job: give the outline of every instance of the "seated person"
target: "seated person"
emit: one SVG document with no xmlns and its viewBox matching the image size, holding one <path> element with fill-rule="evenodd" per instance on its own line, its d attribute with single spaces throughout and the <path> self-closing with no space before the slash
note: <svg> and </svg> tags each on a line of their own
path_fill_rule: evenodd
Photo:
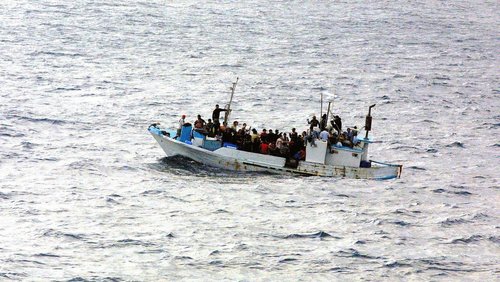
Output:
<svg viewBox="0 0 500 282">
<path fill-rule="evenodd" d="M 269 145 L 268 150 L 270 155 L 277 156 L 279 156 L 279 149 L 277 149 L 275 143 L 271 142 Z"/>
<path fill-rule="evenodd" d="M 255 140 L 255 139 L 259 138 L 260 140 L 260 137 L 256 129 L 254 128 L 250 131 L 252 132 L 250 136 L 251 136 L 251 141 L 254 142 Z"/>
<path fill-rule="evenodd" d="M 358 134 L 358 132 L 356 131 L 354 131 L 353 134 L 352 142 L 353 146 L 357 146 L 360 145 L 360 142 L 357 136 Z"/>
<path fill-rule="evenodd" d="M 210 118 L 209 120 L 208 118 L 208 123 L 206 125 L 206 130 L 208 134 L 209 137 L 215 137 L 217 131 L 215 125 Z"/>
<path fill-rule="evenodd" d="M 202 119 L 201 115 L 197 115 L 197 119 L 194 123 L 194 126 L 196 129 L 200 129 L 205 128 L 206 124 L 205 120 L 203 119 Z"/>
<path fill-rule="evenodd" d="M 352 147 L 352 143 L 347 136 L 347 134 L 348 133 L 344 132 L 340 135 L 339 140 L 339 141 L 342 145 L 343 146 Z"/>
<path fill-rule="evenodd" d="M 259 137 L 256 138 L 252 140 L 254 141 L 251 141 L 252 147 L 252 152 L 256 153 L 260 153 L 261 146 L 261 142 Z"/>
</svg>

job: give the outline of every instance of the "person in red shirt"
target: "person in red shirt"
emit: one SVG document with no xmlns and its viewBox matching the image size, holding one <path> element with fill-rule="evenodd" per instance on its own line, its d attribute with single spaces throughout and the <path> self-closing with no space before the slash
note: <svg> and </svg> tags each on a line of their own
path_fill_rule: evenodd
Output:
<svg viewBox="0 0 500 282">
<path fill-rule="evenodd" d="M 269 154 L 268 147 L 269 149 L 269 146 L 267 142 L 262 142 L 260 146 L 260 153 L 265 154 Z"/>
</svg>

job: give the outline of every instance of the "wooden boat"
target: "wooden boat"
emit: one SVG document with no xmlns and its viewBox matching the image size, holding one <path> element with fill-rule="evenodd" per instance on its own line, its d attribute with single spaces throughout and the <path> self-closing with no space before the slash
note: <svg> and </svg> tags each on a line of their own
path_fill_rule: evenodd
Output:
<svg viewBox="0 0 500 282">
<path fill-rule="evenodd" d="M 332 145 L 327 142 L 317 139 L 312 142 L 306 142 L 305 149 L 305 159 L 297 160 L 290 157 L 282 157 L 251 152 L 240 150 L 233 144 L 223 142 L 217 138 L 212 138 L 193 130 L 191 125 L 187 124 L 182 127 L 180 136 L 176 136 L 176 130 L 162 128 L 157 124 L 150 125 L 148 129 L 168 157 L 179 155 L 207 165 L 227 170 L 257 172 L 264 172 L 333 177 L 342 177 L 358 179 L 386 179 L 399 178 L 402 171 L 402 165 L 396 164 L 390 164 L 369 159 L 368 154 L 369 145 L 373 143 L 368 137 L 368 133 L 371 129 L 371 109 L 376 105 L 371 105 L 365 121 L 365 128 L 366 134 L 364 138 L 358 138 L 357 146 L 353 147 Z M 235 83 L 232 88 L 231 100 L 234 93 Z M 227 113 L 225 118 L 226 122 L 229 116 Z M 230 102 L 226 108 L 230 109 Z"/>
</svg>

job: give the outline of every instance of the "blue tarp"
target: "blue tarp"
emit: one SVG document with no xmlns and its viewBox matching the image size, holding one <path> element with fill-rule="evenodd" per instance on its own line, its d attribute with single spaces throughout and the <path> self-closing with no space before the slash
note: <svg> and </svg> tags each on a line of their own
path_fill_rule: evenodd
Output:
<svg viewBox="0 0 500 282">
<path fill-rule="evenodd" d="M 216 140 L 205 140 L 203 145 L 203 149 L 204 148 L 208 150 L 213 151 L 221 147 L 221 142 Z"/>
<path fill-rule="evenodd" d="M 179 141 L 183 142 L 188 141 L 190 141 L 191 137 L 191 133 L 192 127 L 191 125 L 186 125 L 182 127 L 181 131 L 181 135 Z"/>
<path fill-rule="evenodd" d="M 193 137 L 195 138 L 199 138 L 204 139 L 205 137 L 206 136 L 196 131 L 193 131 Z"/>
</svg>

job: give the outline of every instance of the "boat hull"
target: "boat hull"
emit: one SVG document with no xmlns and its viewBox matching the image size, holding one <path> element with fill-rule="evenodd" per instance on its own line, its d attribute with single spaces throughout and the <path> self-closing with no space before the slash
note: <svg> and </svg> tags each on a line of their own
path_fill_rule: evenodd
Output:
<svg viewBox="0 0 500 282">
<path fill-rule="evenodd" d="M 287 167 L 285 158 L 242 151 L 223 147 L 214 151 L 210 151 L 200 147 L 173 139 L 164 135 L 158 129 L 150 128 L 150 132 L 168 157 L 179 155 L 207 165 L 228 170 L 247 172 L 267 172 L 285 174 L 310 175 L 332 177 L 341 177 L 359 179 L 388 179 L 400 177 L 402 165 L 385 164 L 376 162 L 369 168 L 327 165 L 309 162 L 300 161 L 297 168 Z"/>
</svg>

